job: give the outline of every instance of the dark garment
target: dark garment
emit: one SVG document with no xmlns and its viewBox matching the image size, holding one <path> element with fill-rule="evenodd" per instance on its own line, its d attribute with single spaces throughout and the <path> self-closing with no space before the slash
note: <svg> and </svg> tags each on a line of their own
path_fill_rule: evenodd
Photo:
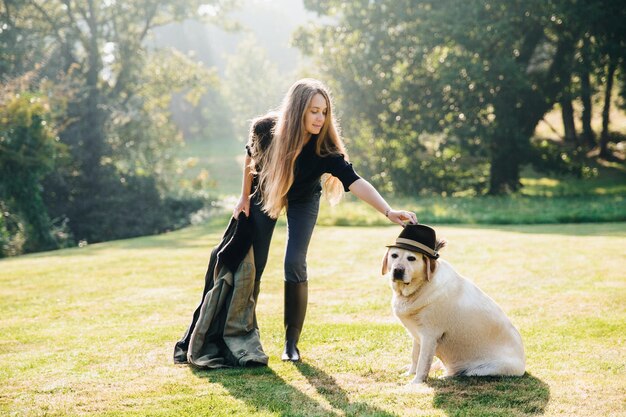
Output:
<svg viewBox="0 0 626 417">
<path fill-rule="evenodd" d="M 287 239 L 284 263 L 284 277 L 285 281 L 296 283 L 308 280 L 306 259 L 308 248 L 319 211 L 319 204 L 320 194 L 316 193 L 307 201 L 289 203 L 287 210 Z M 250 217 L 254 231 L 254 251 L 256 275 L 256 279 L 260 280 L 266 265 L 271 240 L 276 221 L 263 212 L 257 198 L 253 197 L 250 210 Z"/>
<path fill-rule="evenodd" d="M 344 191 L 349 191 L 349 186 L 354 182 L 360 178 L 355 172 L 351 164 L 346 161 L 343 155 L 331 155 L 324 157 L 318 156 L 315 151 L 317 137 L 315 134 L 302 149 L 295 162 L 294 173 L 294 181 L 288 192 L 287 197 L 289 203 L 306 201 L 312 198 L 315 194 L 319 194 L 322 189 L 320 181 L 321 175 L 325 173 L 329 173 L 339 179 L 342 183 L 344 187 Z"/>
<path fill-rule="evenodd" d="M 320 182 L 321 174 L 328 173 L 336 177 L 342 182 L 345 191 L 349 191 L 349 186 L 360 178 L 355 172 L 351 164 L 346 161 L 344 155 L 338 153 L 322 157 L 317 155 L 315 151 L 318 135 L 313 135 L 296 158 L 294 169 L 294 181 L 287 194 L 287 243 L 284 264 L 285 281 L 294 283 L 307 281 L 306 255 L 318 214 L 320 196 L 322 188 Z M 253 196 L 251 202 L 250 215 L 254 230 L 254 248 L 256 279 L 260 279 L 266 264 L 271 240 L 276 221 L 263 212 L 258 201 L 258 195 L 254 192 L 258 186 L 258 177 L 254 175 L 252 185 Z M 250 138 L 246 147 L 248 155 L 255 160 L 257 173 L 261 168 L 259 164 L 260 156 L 267 150 L 273 138 L 273 130 L 277 120 L 275 116 L 268 116 L 256 121 L 252 127 Z"/>
<path fill-rule="evenodd" d="M 260 280 L 266 265 L 271 241 L 276 222 L 276 220 L 270 217 L 262 211 L 259 201 L 258 195 L 254 194 L 251 200 L 250 207 L 250 218 L 253 230 L 253 240 L 254 256 L 256 275 L 256 281 Z"/>
<path fill-rule="evenodd" d="M 349 191 L 349 186 L 360 178 L 356 173 L 350 163 L 345 160 L 345 156 L 341 154 L 328 155 L 323 157 L 316 154 L 315 149 L 318 136 L 314 134 L 309 141 L 302 149 L 295 162 L 294 175 L 294 181 L 288 192 L 287 197 L 289 203 L 309 200 L 321 191 L 320 179 L 322 174 L 328 173 L 336 177 L 342 182 L 345 191 Z M 257 160 L 259 159 L 259 155 L 266 151 L 273 137 L 273 131 L 276 121 L 274 117 L 267 117 L 257 121 L 253 127 L 250 139 L 246 147 L 248 155 Z M 253 178 L 253 185 L 256 189 L 257 178 Z M 257 166 L 257 172 L 261 167 Z"/>
<path fill-rule="evenodd" d="M 319 210 L 319 200 L 320 194 L 318 193 L 311 199 L 307 201 L 295 202 L 288 203 L 287 211 L 287 239 L 284 266 L 285 281 L 294 283 L 299 282 L 304 282 L 308 280 L 306 259 L 308 248 L 316 222 Z"/>
<path fill-rule="evenodd" d="M 214 368 L 236 366 L 267 365 L 268 358 L 262 349 L 258 330 L 255 325 L 255 274 L 253 258 L 253 230 L 251 222 L 244 214 L 240 214 L 239 218 L 231 220 L 221 242 L 212 250 L 208 268 L 205 278 L 205 285 L 201 302 L 193 314 L 192 322 L 182 339 L 176 343 L 174 354 L 174 363 L 190 363 L 199 367 Z"/>
</svg>

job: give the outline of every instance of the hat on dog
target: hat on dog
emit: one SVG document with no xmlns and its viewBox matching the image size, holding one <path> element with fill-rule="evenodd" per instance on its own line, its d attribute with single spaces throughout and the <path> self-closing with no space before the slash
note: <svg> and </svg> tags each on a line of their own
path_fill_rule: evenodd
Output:
<svg viewBox="0 0 626 417">
<path fill-rule="evenodd" d="M 410 224 L 405 226 L 396 240 L 395 244 L 386 246 L 390 248 L 394 247 L 422 253 L 433 259 L 437 259 L 439 255 L 436 249 L 436 244 L 437 242 L 435 230 L 429 226 L 421 224 Z"/>
</svg>

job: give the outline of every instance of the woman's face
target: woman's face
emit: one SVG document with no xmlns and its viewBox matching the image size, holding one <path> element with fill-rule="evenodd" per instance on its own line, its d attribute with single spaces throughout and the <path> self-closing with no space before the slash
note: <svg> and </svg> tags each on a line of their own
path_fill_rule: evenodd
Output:
<svg viewBox="0 0 626 417">
<path fill-rule="evenodd" d="M 327 111 L 327 104 L 323 95 L 317 92 L 313 97 L 308 108 L 305 113 L 304 122 L 306 132 L 313 135 L 319 134 L 325 122 Z"/>
</svg>

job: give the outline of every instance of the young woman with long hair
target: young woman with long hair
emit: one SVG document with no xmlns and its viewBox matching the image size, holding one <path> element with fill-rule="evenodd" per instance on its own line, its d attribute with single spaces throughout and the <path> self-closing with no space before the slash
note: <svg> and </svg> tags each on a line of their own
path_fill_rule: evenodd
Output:
<svg viewBox="0 0 626 417">
<path fill-rule="evenodd" d="M 350 163 L 332 111 L 332 104 L 328 90 L 320 81 L 312 79 L 302 79 L 292 85 L 277 112 L 270 113 L 253 121 L 247 146 L 241 197 L 233 210 L 234 218 L 243 212 L 250 217 L 253 227 L 253 248 L 256 272 L 255 297 L 258 296 L 260 279 L 266 264 L 272 235 L 277 218 L 284 209 L 287 217 L 287 240 L 284 264 L 284 306 L 285 348 L 281 359 L 287 361 L 300 361 L 300 355 L 297 345 L 303 327 L 308 299 L 308 281 L 306 265 L 306 255 L 318 213 L 320 196 L 323 192 L 332 204 L 338 202 L 344 192 L 349 191 L 373 207 L 393 222 L 403 225 L 418 222 L 413 212 L 392 209 L 371 184 L 357 175 Z"/>
</svg>

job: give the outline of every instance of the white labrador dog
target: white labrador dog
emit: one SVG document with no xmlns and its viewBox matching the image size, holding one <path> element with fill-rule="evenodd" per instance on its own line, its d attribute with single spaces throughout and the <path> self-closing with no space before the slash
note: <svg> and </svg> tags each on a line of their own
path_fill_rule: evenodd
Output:
<svg viewBox="0 0 626 417">
<path fill-rule="evenodd" d="M 425 382 L 436 354 L 445 368 L 445 376 L 482 376 L 493 375 L 520 376 L 525 373 L 525 358 L 521 336 L 498 305 L 474 284 L 456 272 L 448 262 L 437 259 L 439 250 L 446 242 L 435 240 L 434 247 L 429 248 L 436 256 L 430 257 L 420 252 L 391 245 L 383 259 L 382 270 L 383 275 L 388 273 L 391 287 L 393 291 L 392 306 L 394 312 L 413 338 L 412 360 L 407 375 L 416 374 L 413 383 L 418 384 Z M 408 240 L 398 238 L 397 242 Z M 406 244 L 396 243 L 406 248 Z"/>
</svg>

